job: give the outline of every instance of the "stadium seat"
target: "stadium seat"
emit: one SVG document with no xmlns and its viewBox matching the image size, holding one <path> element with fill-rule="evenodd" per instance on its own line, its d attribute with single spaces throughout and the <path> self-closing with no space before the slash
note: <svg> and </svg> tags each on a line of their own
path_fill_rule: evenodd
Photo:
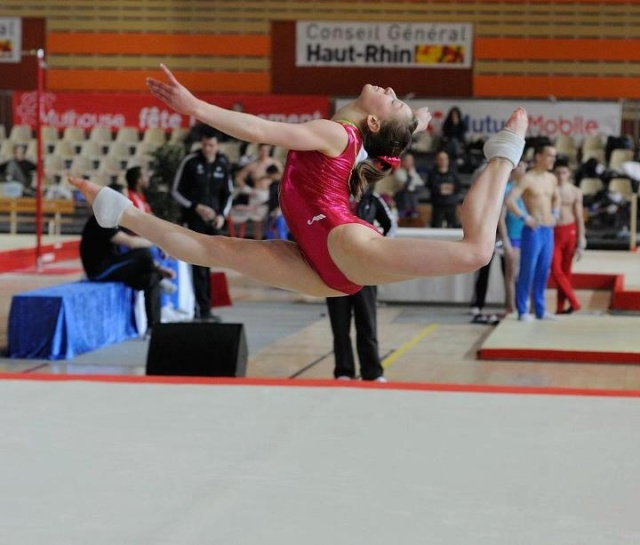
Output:
<svg viewBox="0 0 640 545">
<path fill-rule="evenodd" d="M 614 178 L 610 180 L 608 187 L 608 191 L 613 192 L 620 193 L 627 201 L 631 201 L 633 194 L 633 190 L 631 182 L 628 178 Z"/>
<path fill-rule="evenodd" d="M 613 149 L 611 155 L 608 167 L 613 170 L 617 170 L 621 167 L 622 163 L 633 160 L 634 151 L 630 149 Z"/>
<path fill-rule="evenodd" d="M 600 178 L 583 178 L 580 182 L 579 187 L 583 194 L 584 195 L 593 195 L 599 192 L 604 188 L 604 184 Z"/>
<path fill-rule="evenodd" d="M 159 128 L 149 128 L 144 131 L 143 136 L 141 142 L 148 144 L 154 144 L 158 147 L 163 145 L 167 142 L 166 134 L 164 130 Z"/>
<path fill-rule="evenodd" d="M 31 127 L 28 125 L 14 125 L 11 130 L 9 136 L 9 140 L 15 143 L 21 143 L 25 144 L 32 139 L 33 135 Z"/>
</svg>

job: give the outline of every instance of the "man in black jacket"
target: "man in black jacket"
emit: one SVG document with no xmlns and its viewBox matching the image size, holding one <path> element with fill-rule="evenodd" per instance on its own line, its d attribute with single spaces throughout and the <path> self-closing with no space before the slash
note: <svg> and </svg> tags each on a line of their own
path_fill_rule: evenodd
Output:
<svg viewBox="0 0 640 545">
<path fill-rule="evenodd" d="M 334 356 L 335 360 L 334 377 L 340 380 L 354 379 L 356 375 L 354 357 L 350 335 L 352 313 L 354 318 L 356 331 L 356 344 L 362 379 L 371 381 L 386 382 L 382 365 L 379 356 L 377 334 L 377 286 L 365 286 L 356 294 L 340 297 L 326 298 L 333 336 Z M 377 223 L 385 236 L 393 235 L 396 228 L 396 221 L 385 202 L 374 190 L 373 186 L 368 186 L 357 205 L 356 214 L 362 219 L 372 224 Z"/>
<path fill-rule="evenodd" d="M 201 135 L 201 149 L 186 156 L 181 163 L 176 174 L 171 194 L 183 208 L 183 222 L 190 230 L 210 235 L 216 235 L 222 227 L 231 207 L 232 183 L 230 174 L 231 166 L 227 157 L 218 151 L 219 133 L 210 127 L 203 127 Z M 219 319 L 211 314 L 210 268 L 192 265 L 192 278 L 196 303 L 195 314 L 196 319 L 217 321 Z"/>
<path fill-rule="evenodd" d="M 450 165 L 450 157 L 446 151 L 442 150 L 436 154 L 434 167 L 429 173 L 427 179 L 427 186 L 430 192 L 432 208 L 431 225 L 432 228 L 441 228 L 445 226 L 448 228 L 455 228 L 459 227 L 458 211 L 458 206 L 462 199 L 462 185 L 460 180 Z"/>
</svg>

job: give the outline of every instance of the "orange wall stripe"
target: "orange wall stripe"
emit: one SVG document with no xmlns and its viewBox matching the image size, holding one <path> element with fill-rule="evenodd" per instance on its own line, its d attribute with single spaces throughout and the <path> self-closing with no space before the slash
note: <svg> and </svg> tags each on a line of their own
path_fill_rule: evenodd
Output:
<svg viewBox="0 0 640 545">
<path fill-rule="evenodd" d="M 150 76 L 162 79 L 162 74 L 157 71 L 117 70 L 60 70 L 52 69 L 47 71 L 46 89 L 50 91 L 99 91 L 146 92 L 145 78 Z M 265 72 L 183 72 L 177 71 L 174 75 L 191 90 L 195 92 L 264 94 L 271 91 L 270 74 Z"/>
<path fill-rule="evenodd" d="M 474 57 L 479 60 L 562 60 L 619 61 L 640 61 L 640 40 L 624 39 L 542 39 L 520 38 L 479 38 L 475 39 L 474 50 Z"/>
<path fill-rule="evenodd" d="M 618 77 L 581 77 L 559 76 L 518 76 L 510 75 L 501 76 L 475 75 L 474 80 L 474 97 L 512 98 L 529 97 L 547 98 L 551 95 L 560 98 L 617 99 L 621 97 L 632 99 L 640 99 L 640 78 Z"/>
<path fill-rule="evenodd" d="M 226 34 L 212 35 L 142 33 L 78 33 L 52 32 L 47 35 L 47 54 L 110 54 L 161 55 L 230 56 L 254 56 L 261 57 L 270 56 L 271 36 L 246 34 L 230 35 Z"/>
<path fill-rule="evenodd" d="M 578 7 L 582 5 L 602 4 L 605 10 L 607 4 L 623 4 L 640 5 L 640 0 L 555 0 L 551 1 L 537 0 L 483 0 L 479 1 L 475 0 L 460 0 L 456 1 L 448 0 L 429 0 L 428 4 L 455 4 L 453 5 L 468 4 L 477 6 L 497 4 L 515 4 L 524 5 L 565 4 L 569 4 L 573 7 Z M 425 4 L 425 0 L 407 0 L 411 3 L 416 3 Z"/>
</svg>

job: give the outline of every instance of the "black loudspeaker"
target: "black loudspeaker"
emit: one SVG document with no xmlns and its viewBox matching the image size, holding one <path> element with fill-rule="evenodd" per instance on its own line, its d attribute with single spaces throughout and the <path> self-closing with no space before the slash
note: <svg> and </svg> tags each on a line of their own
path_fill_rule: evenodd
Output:
<svg viewBox="0 0 640 545">
<path fill-rule="evenodd" d="M 180 322 L 178 323 L 164 323 L 154 326 L 147 354 L 146 375 L 230 377 L 245 377 L 248 354 L 248 350 L 243 324 L 195 322 Z"/>
</svg>

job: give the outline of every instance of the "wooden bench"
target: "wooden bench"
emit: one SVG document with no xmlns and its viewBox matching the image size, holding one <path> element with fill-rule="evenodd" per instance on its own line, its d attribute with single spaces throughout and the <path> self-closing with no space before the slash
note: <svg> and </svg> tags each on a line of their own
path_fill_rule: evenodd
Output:
<svg viewBox="0 0 640 545">
<path fill-rule="evenodd" d="M 5 214 L 8 218 L 10 229 L 10 234 L 17 234 L 18 223 L 35 223 L 36 219 L 36 198 L 32 197 L 0 197 L 0 218 Z M 61 225 L 63 221 L 62 215 L 73 215 L 75 208 L 74 201 L 69 199 L 42 199 L 42 211 L 43 217 L 48 217 L 48 229 L 49 235 L 61 235 Z"/>
</svg>

